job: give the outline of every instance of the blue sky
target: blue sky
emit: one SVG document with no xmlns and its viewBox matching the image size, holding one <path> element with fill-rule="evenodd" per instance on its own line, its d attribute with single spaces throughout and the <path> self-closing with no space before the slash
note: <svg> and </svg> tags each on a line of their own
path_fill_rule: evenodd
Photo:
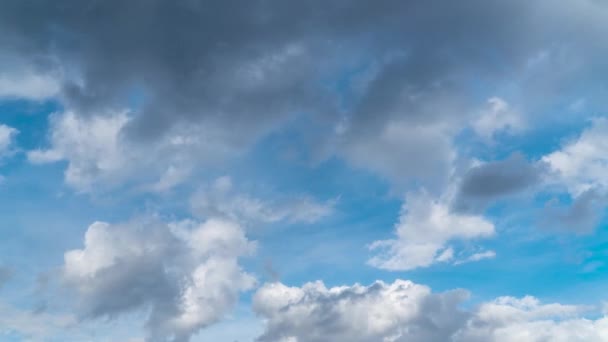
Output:
<svg viewBox="0 0 608 342">
<path fill-rule="evenodd" d="M 605 72 L 608 49 L 600 43 L 608 32 L 608 7 L 603 1 L 427 1 L 346 2 L 218 1 L 17 1 L 7 0 L 0 7 L 0 341 L 85 341 L 164 342 L 210 341 L 309 342 L 332 341 L 608 341 L 607 284 L 608 127 Z"/>
</svg>

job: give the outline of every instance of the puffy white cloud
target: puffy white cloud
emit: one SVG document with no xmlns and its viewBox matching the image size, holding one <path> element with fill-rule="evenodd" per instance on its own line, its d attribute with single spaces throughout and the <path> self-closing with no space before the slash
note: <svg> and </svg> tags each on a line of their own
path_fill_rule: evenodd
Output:
<svg viewBox="0 0 608 342">
<path fill-rule="evenodd" d="M 130 155 L 133 151 L 128 151 L 121 142 L 120 131 L 130 119 L 125 112 L 114 113 L 104 116 L 83 117 L 71 112 L 53 114 L 51 119 L 50 143 L 51 147 L 45 150 L 33 150 L 28 153 L 28 160 L 33 163 L 47 163 L 62 160 L 68 161 L 68 166 L 65 172 L 65 179 L 68 184 L 82 191 L 91 191 L 97 182 L 112 182 L 124 174 L 129 167 Z"/>
<path fill-rule="evenodd" d="M 591 189 L 599 189 L 604 192 L 608 186 L 608 173 L 606 172 L 608 163 L 608 120 L 603 118 L 597 118 L 592 121 L 592 125 L 588 128 L 578 137 L 574 140 L 566 144 L 559 150 L 551 153 L 543 157 L 542 161 L 546 163 L 553 174 L 554 181 L 565 184 L 571 194 L 577 196 Z"/>
<path fill-rule="evenodd" d="M 233 308 L 241 291 L 251 289 L 256 280 L 240 268 L 238 259 L 254 252 L 256 243 L 248 241 L 239 225 L 228 221 L 210 220 L 202 223 L 186 221 L 168 225 L 154 220 L 137 220 L 128 223 L 114 225 L 102 222 L 93 223 L 87 230 L 83 249 L 66 251 L 62 275 L 66 285 L 72 289 L 81 317 L 92 318 L 105 316 L 113 317 L 135 310 L 150 310 L 146 326 L 149 341 L 187 341 L 193 333 L 222 319 Z"/>
<path fill-rule="evenodd" d="M 457 305 L 468 296 L 465 291 L 454 291 L 441 294 L 432 294 L 430 288 L 407 281 L 398 280 L 391 284 L 377 282 L 369 286 L 356 285 L 328 288 L 321 282 L 309 283 L 300 288 L 296 287 L 288 287 L 280 283 L 267 284 L 258 290 L 254 298 L 254 310 L 266 320 L 266 330 L 258 341 L 293 341 L 297 342 L 350 341 L 357 342 L 370 341 L 446 341 L 456 327 L 464 324 L 465 314 L 458 311 Z"/>
<path fill-rule="evenodd" d="M 314 223 L 332 214 L 336 200 L 331 200 L 321 203 L 307 196 L 296 196 L 292 198 L 286 198 L 273 201 L 269 201 L 254 197 L 248 194 L 240 194 L 235 191 L 230 177 L 225 176 L 217 179 L 209 186 L 200 188 L 191 198 L 192 211 L 197 215 L 202 217 L 217 216 L 227 217 L 231 219 L 267 223 L 272 223 L 282 221 L 293 223 L 297 222 Z"/>
<path fill-rule="evenodd" d="M 454 240 L 470 240 L 488 237 L 494 235 L 494 225 L 483 217 L 476 215 L 452 212 L 448 200 L 444 198 L 434 199 L 426 192 L 408 193 L 401 211 L 399 221 L 396 225 L 396 239 L 375 241 L 370 245 L 370 249 L 378 253 L 367 262 L 372 266 L 389 270 L 408 270 L 416 268 L 429 266 L 434 263 L 450 261 L 453 257 L 454 249 L 449 243 Z"/>
<path fill-rule="evenodd" d="M 29 151 L 28 158 L 31 163 L 38 164 L 60 161 L 67 161 L 67 168 L 65 172 L 65 180 L 68 185 L 82 192 L 103 191 L 127 184 L 137 184 L 138 190 L 160 192 L 166 191 L 186 180 L 195 166 L 201 163 L 212 163 L 235 153 L 235 149 L 228 144 L 224 144 L 213 127 L 177 127 L 165 136 L 146 142 L 130 140 L 125 137 L 125 132 L 134 119 L 131 113 L 124 111 L 115 111 L 87 116 L 71 111 L 56 113 L 50 117 L 49 148 Z"/>
<path fill-rule="evenodd" d="M 595 320 L 581 318 L 590 308 L 581 306 L 557 304 L 542 304 L 538 299 L 528 296 L 522 298 L 502 297 L 486 302 L 471 310 L 465 310 L 459 307 L 468 296 L 465 290 L 434 293 L 426 286 L 402 280 L 397 280 L 391 284 L 377 282 L 369 286 L 357 285 L 326 288 L 322 282 L 308 283 L 300 287 L 289 287 L 280 283 L 265 284 L 254 296 L 254 311 L 265 320 L 266 328 L 257 341 L 271 342 L 286 341 L 303 342 L 332 341 L 375 342 L 380 341 L 389 342 L 446 342 L 507 342 L 511 341 L 530 342 L 555 341 L 604 341 L 608 336 L 608 318 L 602 317 Z"/>
</svg>

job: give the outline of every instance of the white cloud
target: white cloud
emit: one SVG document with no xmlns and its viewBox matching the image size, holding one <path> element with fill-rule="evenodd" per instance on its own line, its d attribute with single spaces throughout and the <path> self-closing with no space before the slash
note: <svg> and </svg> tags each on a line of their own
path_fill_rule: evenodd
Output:
<svg viewBox="0 0 608 342">
<path fill-rule="evenodd" d="M 494 234 L 494 225 L 482 217 L 477 215 L 451 212 L 447 199 L 433 199 L 427 192 L 409 193 L 404 203 L 396 229 L 397 239 L 375 241 L 370 245 L 370 249 L 379 252 L 368 261 L 369 265 L 388 270 L 408 270 L 420 267 L 426 267 L 438 262 L 445 262 L 451 260 L 454 252 L 450 242 L 454 240 L 469 240 L 489 237 Z"/>
<path fill-rule="evenodd" d="M 248 241 L 239 225 L 228 221 L 218 220 L 209 220 L 203 223 L 187 221 L 167 225 L 157 221 L 138 220 L 116 225 L 100 222 L 93 223 L 86 232 L 84 249 L 66 251 L 63 275 L 66 285 L 75 290 L 74 294 L 79 312 L 82 317 L 94 318 L 103 316 L 112 317 L 136 310 L 151 309 L 146 326 L 151 340 L 158 341 L 170 340 L 187 341 L 191 335 L 200 329 L 221 320 L 236 304 L 240 292 L 250 289 L 255 283 L 255 279 L 241 269 L 238 263 L 240 257 L 252 254 L 255 250 L 255 243 Z"/>
<path fill-rule="evenodd" d="M 307 196 L 296 196 L 292 198 L 274 201 L 269 201 L 254 197 L 248 194 L 242 194 L 235 192 L 231 177 L 226 176 L 216 179 L 210 186 L 199 189 L 191 199 L 192 212 L 201 217 L 218 216 L 227 217 L 231 219 L 267 223 L 272 223 L 281 221 L 311 223 L 316 222 L 332 214 L 336 200 L 331 200 L 321 203 Z"/>
<path fill-rule="evenodd" d="M 12 127 L 0 123 L 0 158 L 10 155 L 13 151 L 13 146 L 15 142 L 16 137 L 19 132 L 18 130 Z"/>
<path fill-rule="evenodd" d="M 492 259 L 496 257 L 496 252 L 492 250 L 488 250 L 488 251 L 479 252 L 471 255 L 464 259 L 465 260 L 460 260 L 455 262 L 456 264 L 460 264 L 465 263 L 478 261 L 486 259 Z"/>
<path fill-rule="evenodd" d="M 504 132 L 512 134 L 522 130 L 525 126 L 521 115 L 516 111 L 504 100 L 498 97 L 493 97 L 487 100 L 487 108 L 482 111 L 477 119 L 472 124 L 474 131 L 481 137 L 486 140 L 490 141 L 497 133 Z"/>
<path fill-rule="evenodd" d="M 27 153 L 29 161 L 36 164 L 53 162 L 61 160 L 67 160 L 68 164 L 65 174 L 66 183 L 82 191 L 91 191 L 97 182 L 113 182 L 130 167 L 131 155 L 123 146 L 120 140 L 120 130 L 129 122 L 129 118 L 125 112 L 112 113 L 106 116 L 100 116 L 86 117 L 77 115 L 73 112 L 55 113 L 51 118 L 50 148 L 45 150 L 34 150 Z"/>
<path fill-rule="evenodd" d="M 263 342 L 293 341 L 298 342 L 344 341 L 361 342 L 446 342 L 484 342 L 603 341 L 608 338 L 608 318 L 602 317 L 595 320 L 582 318 L 583 314 L 590 311 L 589 307 L 558 304 L 542 304 L 538 299 L 528 296 L 521 298 L 501 297 L 470 310 L 461 310 L 460 306 L 468 294 L 462 290 L 434 293 L 426 286 L 402 280 L 397 280 L 391 284 L 377 282 L 369 286 L 357 285 L 326 288 L 322 282 L 308 283 L 301 287 L 289 287 L 279 283 L 266 284 L 254 295 L 254 311 L 265 320 L 266 330 L 257 340 Z"/>
<path fill-rule="evenodd" d="M 398 280 L 390 285 L 379 281 L 369 286 L 357 285 L 328 288 L 321 282 L 308 283 L 301 287 L 288 287 L 280 283 L 267 284 L 258 290 L 254 298 L 254 309 L 266 322 L 266 330 L 259 340 L 264 342 L 283 341 L 309 342 L 334 341 L 375 341 L 396 341 L 400 339 L 411 341 L 446 341 L 454 321 L 465 318 L 455 306 L 468 296 L 465 291 L 455 291 L 442 294 L 432 294 L 429 288 L 409 281 Z M 425 318 L 433 319 L 436 329 L 425 328 Z"/>
<path fill-rule="evenodd" d="M 46 74 L 40 74 L 30 70 L 20 70 L 17 72 L 0 71 L 0 98 L 13 98 L 20 99 L 41 100 L 52 97 L 59 93 L 60 87 L 60 83 L 58 79 L 52 75 Z"/>
<path fill-rule="evenodd" d="M 608 159 L 608 120 L 601 118 L 592 120 L 592 126 L 587 129 L 576 139 L 566 144 L 559 150 L 551 153 L 543 157 L 542 161 L 548 165 L 553 177 L 552 181 L 565 185 L 570 193 L 576 197 L 591 189 L 600 189 L 604 192 L 608 186 L 608 175 L 607 171 Z"/>
</svg>

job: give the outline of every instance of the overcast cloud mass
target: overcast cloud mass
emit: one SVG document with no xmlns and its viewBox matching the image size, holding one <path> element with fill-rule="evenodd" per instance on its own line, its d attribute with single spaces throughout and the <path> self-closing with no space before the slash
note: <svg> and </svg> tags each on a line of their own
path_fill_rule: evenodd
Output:
<svg viewBox="0 0 608 342">
<path fill-rule="evenodd" d="M 608 2 L 601 0 L 528 1 L 464 0 L 332 0 L 328 1 L 230 0 L 2 0 L 0 10 L 0 341 L 118 341 L 137 342 L 257 341 L 261 342 L 548 341 L 608 341 L 608 323 L 605 314 L 608 256 L 607 208 L 608 204 L 608 44 Z"/>
</svg>

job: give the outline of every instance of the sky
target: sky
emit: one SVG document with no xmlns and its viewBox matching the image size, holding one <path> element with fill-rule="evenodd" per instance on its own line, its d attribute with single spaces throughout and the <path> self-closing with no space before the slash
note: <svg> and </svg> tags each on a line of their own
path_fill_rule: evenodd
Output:
<svg viewBox="0 0 608 342">
<path fill-rule="evenodd" d="M 608 44 L 608 2 L 601 0 L 458 0 L 333 0 L 329 1 L 229 0 L 4 0 L 0 2 L 0 341 L 234 342 L 487 342 L 608 341 L 608 215 Z"/>
</svg>

